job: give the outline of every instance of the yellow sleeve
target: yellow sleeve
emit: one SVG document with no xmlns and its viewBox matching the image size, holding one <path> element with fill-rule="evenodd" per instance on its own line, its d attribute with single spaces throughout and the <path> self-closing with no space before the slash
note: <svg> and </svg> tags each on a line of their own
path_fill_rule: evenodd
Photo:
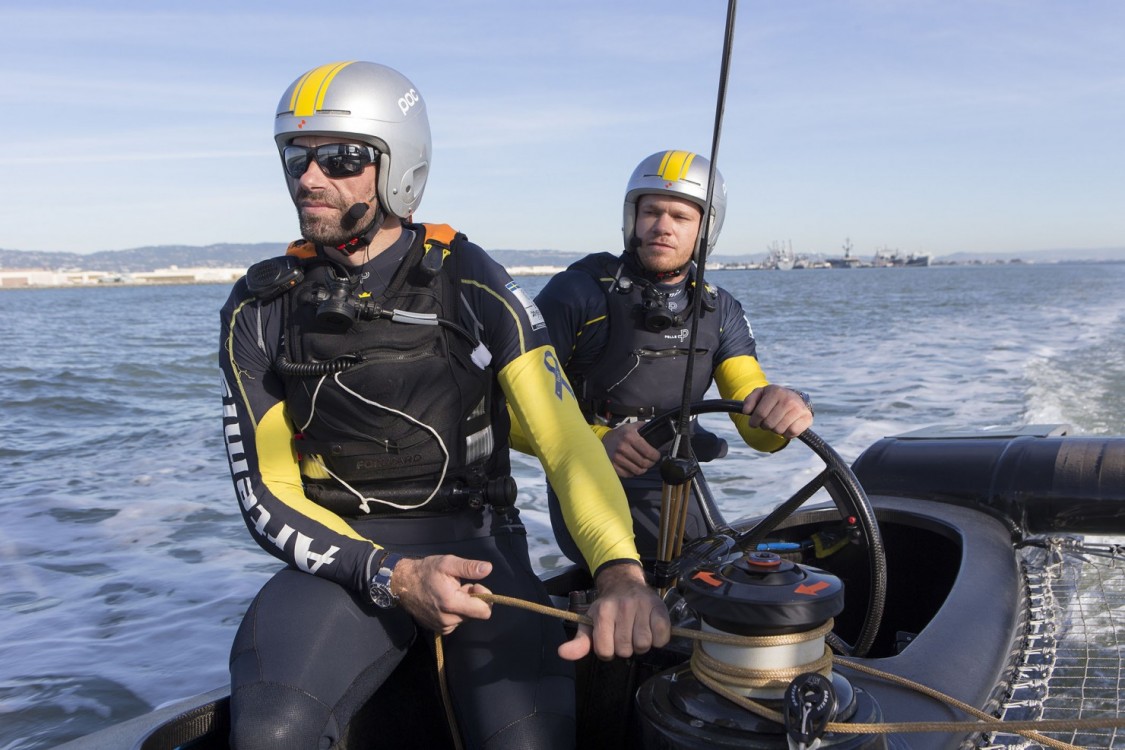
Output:
<svg viewBox="0 0 1125 750">
<path fill-rule="evenodd" d="M 584 419 L 553 348 L 544 346 L 523 354 L 499 371 L 499 382 L 507 397 L 514 433 L 518 422 L 520 440 L 540 459 L 550 483 L 557 493 L 566 525 L 593 572 L 608 561 L 625 559 L 640 560 L 633 538 L 632 521 L 623 488 L 600 441 Z"/>
<path fill-rule="evenodd" d="M 524 433 L 522 425 L 517 418 L 509 401 L 507 409 L 509 414 L 510 422 L 509 443 L 512 448 L 528 455 L 537 455 L 535 450 Z M 588 425 L 599 441 L 612 429 L 606 425 Z"/>
<path fill-rule="evenodd" d="M 770 384 L 756 358 L 748 355 L 741 355 L 724 360 L 716 367 L 714 375 L 722 399 L 743 401 L 751 391 Z M 773 453 L 783 448 L 788 444 L 789 440 L 767 430 L 749 427 L 747 418 L 743 415 L 730 414 L 731 418 L 745 442 L 756 450 Z"/>
<path fill-rule="evenodd" d="M 507 409 L 510 423 L 509 434 L 509 444 L 511 448 L 525 454 L 532 455 L 537 455 L 525 433 L 522 425 L 515 413 L 510 400 L 507 402 Z"/>
<path fill-rule="evenodd" d="M 279 402 L 269 409 L 258 425 L 255 435 L 261 481 L 271 495 L 284 505 L 301 515 L 343 536 L 354 539 L 365 539 L 338 515 L 309 499 L 304 491 L 299 462 L 293 447 L 293 435 L 295 431 L 284 407 L 284 402 Z"/>
</svg>

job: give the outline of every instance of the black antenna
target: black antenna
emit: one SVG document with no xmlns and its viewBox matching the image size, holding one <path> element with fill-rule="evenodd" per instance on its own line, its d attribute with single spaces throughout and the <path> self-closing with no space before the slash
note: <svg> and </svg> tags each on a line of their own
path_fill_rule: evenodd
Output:
<svg viewBox="0 0 1125 750">
<path fill-rule="evenodd" d="M 711 211 L 716 180 L 718 153 L 725 102 L 733 39 L 737 0 L 728 0 L 725 30 L 710 160 L 710 170 L 698 244 L 696 248 L 696 280 L 691 300 L 692 311 L 685 379 L 683 386 L 680 418 L 676 430 L 676 438 L 672 447 L 672 455 L 676 456 L 682 439 L 689 436 L 690 420 L 688 410 L 692 397 L 691 391 L 695 358 L 698 324 L 705 290 L 704 275 L 711 228 Z M 687 450 L 690 451 L 690 440 L 687 440 Z"/>
</svg>

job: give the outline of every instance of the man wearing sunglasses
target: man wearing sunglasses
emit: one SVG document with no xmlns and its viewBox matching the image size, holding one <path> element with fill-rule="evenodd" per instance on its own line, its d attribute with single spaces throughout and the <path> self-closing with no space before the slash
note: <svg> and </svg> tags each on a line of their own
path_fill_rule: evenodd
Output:
<svg viewBox="0 0 1125 750">
<path fill-rule="evenodd" d="M 566 748 L 575 746 L 573 661 L 593 650 L 600 658 L 627 657 L 667 643 L 670 625 L 662 603 L 644 582 L 623 492 L 605 452 L 585 424 L 535 305 L 487 253 L 447 226 L 412 223 L 430 171 L 430 135 L 424 100 L 410 81 L 385 65 L 352 61 L 309 70 L 288 88 L 278 106 L 274 133 L 303 236 L 284 257 L 260 262 L 236 285 L 223 309 L 220 359 L 224 377 L 224 428 L 235 489 L 247 527 L 260 545 L 288 565 L 267 583 L 249 607 L 231 650 L 232 747 L 328 747 L 348 738 L 361 707 L 384 725 L 402 722 L 387 698 L 406 688 L 400 663 L 433 647 L 420 631 L 442 634 L 452 730 L 470 747 Z M 549 603 L 533 571 L 508 469 L 509 409 L 537 450 L 577 543 L 593 569 L 600 596 L 588 612 L 595 622 L 567 642 L 560 622 L 518 609 L 490 606 L 472 595 L 489 592 Z M 414 705 L 431 695 L 409 696 Z"/>
</svg>

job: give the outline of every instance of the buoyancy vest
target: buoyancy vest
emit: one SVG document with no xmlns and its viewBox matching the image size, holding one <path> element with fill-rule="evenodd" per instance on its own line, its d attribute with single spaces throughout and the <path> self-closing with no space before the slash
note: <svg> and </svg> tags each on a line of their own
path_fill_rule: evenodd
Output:
<svg viewBox="0 0 1125 750">
<path fill-rule="evenodd" d="M 690 298 L 680 315 L 663 316 L 660 288 L 645 278 L 629 263 L 609 253 L 597 253 L 572 264 L 569 269 L 583 271 L 595 279 L 603 289 L 606 305 L 608 332 L 606 344 L 595 361 L 578 372 L 567 371 L 584 414 L 591 423 L 615 425 L 629 418 L 647 419 L 666 410 L 680 407 L 688 357 L 692 309 Z M 693 400 L 702 399 L 711 383 L 715 355 L 719 344 L 721 320 L 715 312 L 718 291 L 707 284 L 697 332 L 691 390 Z M 671 325 L 661 330 L 653 330 L 646 322 L 652 323 L 654 318 L 667 317 Z M 693 293 L 694 272 L 688 282 L 689 295 Z"/>
<path fill-rule="evenodd" d="M 445 225 L 414 225 L 417 236 L 384 291 L 374 296 L 364 291 L 348 269 L 315 252 L 308 243 L 292 245 L 288 254 L 298 257 L 304 276 L 285 297 L 285 360 L 276 365 L 284 381 L 288 413 L 297 430 L 294 446 L 301 459 L 306 494 L 313 500 L 342 514 L 447 510 L 478 498 L 491 478 L 495 449 L 490 400 L 494 378 L 490 367 L 478 356 L 482 347 L 474 335 L 459 325 L 460 291 L 456 246 L 464 237 Z"/>
</svg>

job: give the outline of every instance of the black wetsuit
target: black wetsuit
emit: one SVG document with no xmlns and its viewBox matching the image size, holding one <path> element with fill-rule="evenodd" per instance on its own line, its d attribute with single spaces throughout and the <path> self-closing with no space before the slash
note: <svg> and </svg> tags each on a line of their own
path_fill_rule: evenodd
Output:
<svg viewBox="0 0 1125 750">
<path fill-rule="evenodd" d="M 627 419 L 645 419 L 665 409 L 681 405 L 691 302 L 689 278 L 671 284 L 650 280 L 629 254 L 618 257 L 603 252 L 586 257 L 550 280 L 535 300 L 547 323 L 551 339 L 576 390 L 584 414 L 599 437 Z M 756 343 L 740 303 L 722 288 L 710 287 L 706 293 L 710 311 L 704 310 L 697 341 L 693 399 L 701 399 L 714 380 L 723 398 L 742 399 L 753 389 L 769 384 L 756 359 Z M 638 550 L 645 559 L 656 558 L 662 486 L 658 464 L 643 475 L 622 479 L 630 504 Z M 563 523 L 557 496 L 549 487 L 551 519 L 561 550 L 574 561 L 584 561 Z M 785 440 L 769 432 L 749 428 L 742 419 L 735 422 L 746 441 L 759 450 L 774 451 L 786 445 Z M 645 319 L 655 302 L 665 306 L 674 324 L 656 333 L 646 328 Z M 703 514 L 696 499 L 690 503 L 685 535 L 692 539 L 705 533 Z"/>
<path fill-rule="evenodd" d="M 289 565 L 266 584 L 246 614 L 231 651 L 233 747 L 328 748 L 345 736 L 353 716 L 396 668 L 417 638 L 415 623 L 403 608 L 380 610 L 368 598 L 369 561 L 380 546 L 408 555 L 448 554 L 493 562 L 493 572 L 481 582 L 494 592 L 546 603 L 546 594 L 530 563 L 524 528 L 515 507 L 434 502 L 406 511 L 378 498 L 402 479 L 387 483 L 379 471 L 350 483 L 340 496 L 306 490 L 332 481 L 330 471 L 363 472 L 310 455 L 309 447 L 327 451 L 337 436 L 360 424 L 364 433 L 340 444 L 343 454 L 365 440 L 382 445 L 369 410 L 387 410 L 375 399 L 409 390 L 405 402 L 424 412 L 417 399 L 465 387 L 466 376 L 453 373 L 454 367 L 490 369 L 486 379 L 495 444 L 486 443 L 482 465 L 492 479 L 507 472 L 507 402 L 546 452 L 558 452 L 574 473 L 549 477 L 569 490 L 576 536 L 599 564 L 635 557 L 623 496 L 590 488 L 609 485 L 605 472 L 586 457 L 601 447 L 579 438 L 588 432 L 561 375 L 537 310 L 505 271 L 476 246 L 464 240 L 455 242 L 440 273 L 456 273 L 458 284 L 454 295 L 436 292 L 421 308 L 431 310 L 437 298 L 441 316 L 481 342 L 470 362 L 456 354 L 458 334 L 442 326 L 434 345 L 448 358 L 450 374 L 438 370 L 422 382 L 400 382 L 407 365 L 389 360 L 371 368 L 363 384 L 330 373 L 306 383 L 284 366 L 294 350 L 320 347 L 314 337 L 292 347 L 285 342 L 304 335 L 292 305 L 305 286 L 271 300 L 257 299 L 240 280 L 222 311 L 221 365 L 224 377 L 224 428 L 235 488 L 246 525 L 262 547 Z M 554 653 L 564 636 L 561 623 L 518 609 L 496 606 L 490 620 L 467 620 L 445 639 L 446 667 L 456 717 L 466 748 L 565 748 L 574 746 L 573 670 Z M 422 226 L 411 226 L 399 241 L 350 275 L 361 282 L 366 299 L 380 300 L 405 257 L 413 264 L 424 244 Z M 448 449 L 452 474 L 464 479 L 457 462 L 470 461 L 453 445 Z M 302 444 L 306 427 L 317 441 Z M 385 716 L 385 722 L 409 721 L 409 717 Z M 395 303 L 409 312 L 409 299 Z"/>
</svg>

